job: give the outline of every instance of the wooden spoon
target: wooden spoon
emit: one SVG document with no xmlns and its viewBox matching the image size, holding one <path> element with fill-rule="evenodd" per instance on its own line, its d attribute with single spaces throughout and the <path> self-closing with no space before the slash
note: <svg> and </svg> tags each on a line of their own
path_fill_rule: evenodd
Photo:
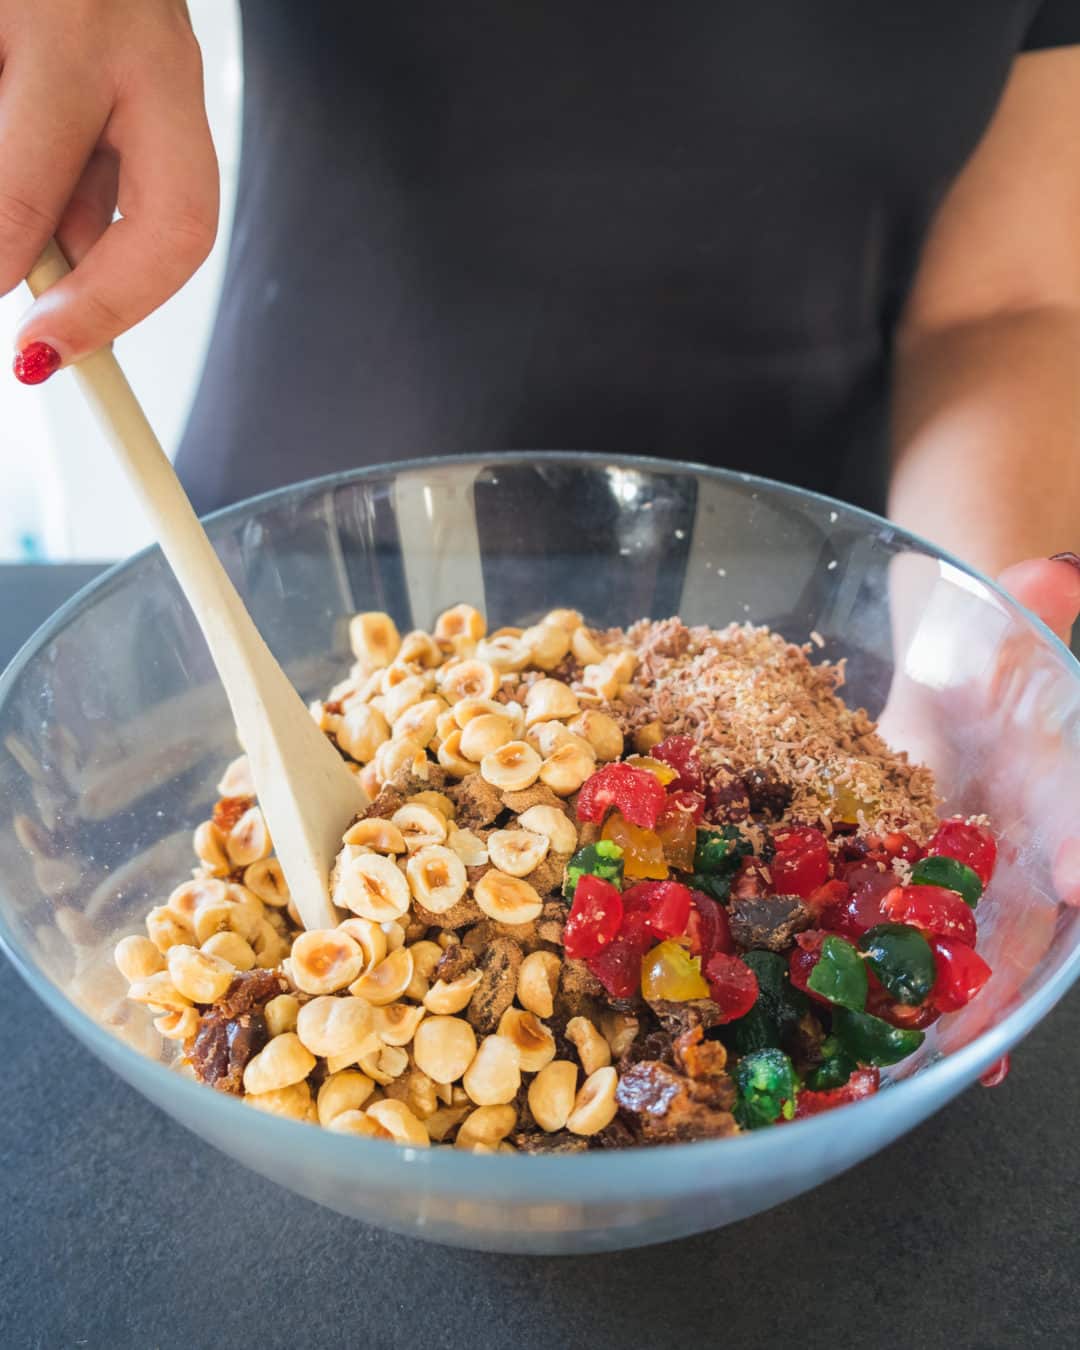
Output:
<svg viewBox="0 0 1080 1350">
<path fill-rule="evenodd" d="M 203 633 L 223 685 L 251 768 L 255 787 L 291 894 L 306 929 L 334 927 L 338 920 L 328 893 L 329 872 L 349 823 L 369 802 L 358 781 L 321 731 L 261 637 L 218 558 L 111 349 L 107 347 L 72 366 L 74 376 L 128 476 Z M 71 271 L 56 241 L 50 241 L 26 279 L 35 299 Z"/>
</svg>

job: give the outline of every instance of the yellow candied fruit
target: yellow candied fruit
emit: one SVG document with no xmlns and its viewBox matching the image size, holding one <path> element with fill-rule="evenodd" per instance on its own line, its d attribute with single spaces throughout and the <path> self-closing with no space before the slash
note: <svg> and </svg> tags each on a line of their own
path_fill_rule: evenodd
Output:
<svg viewBox="0 0 1080 1350">
<path fill-rule="evenodd" d="M 863 820 L 873 818 L 879 803 L 858 797 L 848 784 L 828 783 L 823 798 L 828 802 L 832 819 L 840 823 L 857 825 L 861 813 Z"/>
<path fill-rule="evenodd" d="M 665 788 L 678 777 L 678 772 L 671 766 L 666 763 L 647 756 L 639 755 L 632 755 L 627 758 L 626 763 L 636 768 L 651 772 Z"/>
<path fill-rule="evenodd" d="M 669 873 L 661 839 L 655 832 L 635 825 L 627 821 L 616 811 L 611 813 L 603 827 L 602 838 L 611 841 L 623 849 L 624 878 L 631 881 L 647 879 L 660 880 L 666 879 Z"/>
<path fill-rule="evenodd" d="M 669 867 L 679 871 L 693 872 L 696 848 L 697 830 L 691 813 L 678 810 L 657 827 L 657 835 L 660 840 L 664 855 Z"/>
<path fill-rule="evenodd" d="M 642 995 L 648 1000 L 685 1001 L 710 997 L 709 987 L 700 970 L 700 958 L 692 957 L 678 942 L 669 940 L 661 943 L 650 951 L 642 960 Z"/>
</svg>

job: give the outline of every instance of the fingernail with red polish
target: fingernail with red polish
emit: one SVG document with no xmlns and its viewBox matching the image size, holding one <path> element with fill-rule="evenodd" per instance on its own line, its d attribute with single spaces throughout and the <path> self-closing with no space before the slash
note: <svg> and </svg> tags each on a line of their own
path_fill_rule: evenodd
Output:
<svg viewBox="0 0 1080 1350">
<path fill-rule="evenodd" d="M 40 385 L 59 369 L 62 361 L 60 354 L 50 344 L 40 341 L 36 341 L 29 344 L 15 356 L 13 363 L 13 372 L 18 380 L 27 385 Z"/>
</svg>

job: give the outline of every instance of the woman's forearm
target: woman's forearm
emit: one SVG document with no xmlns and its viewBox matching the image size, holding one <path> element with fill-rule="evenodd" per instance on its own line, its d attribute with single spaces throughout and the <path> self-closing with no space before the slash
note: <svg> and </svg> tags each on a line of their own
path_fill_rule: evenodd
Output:
<svg viewBox="0 0 1080 1350">
<path fill-rule="evenodd" d="M 895 357 L 892 431 L 893 461 L 889 501 L 890 517 L 992 575 L 1021 559 L 1080 548 L 1080 310 L 1047 308 L 994 316 L 934 331 L 902 332 Z"/>
</svg>

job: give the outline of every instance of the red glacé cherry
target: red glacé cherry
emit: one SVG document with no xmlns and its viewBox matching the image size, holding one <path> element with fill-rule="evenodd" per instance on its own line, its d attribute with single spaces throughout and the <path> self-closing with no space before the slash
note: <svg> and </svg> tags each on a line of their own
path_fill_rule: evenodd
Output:
<svg viewBox="0 0 1080 1350">
<path fill-rule="evenodd" d="M 652 830 L 667 802 L 667 795 L 657 777 L 650 772 L 622 762 L 608 763 L 586 780 L 579 793 L 576 804 L 576 813 L 579 820 L 594 823 L 602 822 L 609 809 L 614 807 L 629 823 Z"/>
<path fill-rule="evenodd" d="M 850 898 L 850 887 L 844 880 L 832 879 L 815 889 L 806 899 L 806 906 L 817 915 L 834 908 L 842 908 Z"/>
<path fill-rule="evenodd" d="M 983 826 L 967 824 L 960 819 L 943 821 L 927 846 L 927 854 L 946 856 L 965 864 L 976 872 L 985 887 L 992 877 L 997 855 L 997 846 L 993 834 Z"/>
<path fill-rule="evenodd" d="M 911 836 L 902 831 L 896 831 L 883 835 L 881 841 L 883 850 L 890 859 L 899 858 L 909 863 L 913 864 L 921 859 L 924 855 L 924 850 Z"/>
<path fill-rule="evenodd" d="M 736 1020 L 750 1011 L 757 999 L 759 990 L 756 975 L 739 957 L 721 952 L 714 952 L 703 965 L 703 972 L 709 985 L 712 998 L 721 1010 L 720 1022 L 724 1023 Z"/>
<path fill-rule="evenodd" d="M 706 801 L 704 795 L 696 791 L 682 790 L 668 791 L 668 803 L 658 822 L 658 826 L 679 811 L 689 814 L 697 826 L 703 824 Z"/>
<path fill-rule="evenodd" d="M 699 793 L 704 791 L 704 774 L 700 751 L 697 742 L 689 735 L 672 735 L 662 741 L 649 752 L 651 757 L 664 763 L 676 771 L 678 776 L 671 785 L 674 790 Z"/>
<path fill-rule="evenodd" d="M 656 943 L 656 935 L 647 927 L 645 910 L 635 910 L 625 914 L 621 929 L 610 945 L 597 955 L 587 960 L 587 966 L 612 998 L 629 998 L 640 992 L 642 959 Z"/>
<path fill-rule="evenodd" d="M 895 886 L 897 879 L 892 870 L 880 871 L 875 864 L 863 862 L 843 864 L 838 870 L 850 891 L 846 900 L 831 903 L 820 913 L 820 926 L 855 941 L 870 928 L 885 920 L 881 902 Z"/>
<path fill-rule="evenodd" d="M 690 939 L 690 955 L 702 957 L 704 963 L 715 952 L 734 953 L 735 945 L 731 935 L 727 913 L 719 904 L 701 892 L 692 891 L 692 906 L 686 931 Z"/>
<path fill-rule="evenodd" d="M 564 948 L 567 956 L 573 959 L 583 959 L 596 956 L 613 942 L 623 921 L 623 903 L 621 894 L 611 883 L 591 874 L 583 874 L 578 881 L 564 932 Z"/>
<path fill-rule="evenodd" d="M 1011 1064 L 1010 1054 L 1006 1053 L 1003 1057 L 992 1064 L 980 1075 L 979 1081 L 982 1086 L 990 1088 L 1000 1086 L 1005 1080 L 1010 1070 Z"/>
<path fill-rule="evenodd" d="M 943 1013 L 955 1011 L 963 1007 L 975 997 L 990 978 L 992 971 L 986 961 L 967 944 L 946 937 L 932 936 L 929 941 L 935 959 L 936 979 L 928 1000 Z"/>
<path fill-rule="evenodd" d="M 622 895 L 623 912 L 642 912 L 645 916 L 645 924 L 659 940 L 682 936 L 686 931 L 691 912 L 692 894 L 689 888 L 677 882 L 665 881 L 644 881 L 629 887 Z"/>
<path fill-rule="evenodd" d="M 774 836 L 775 855 L 770 865 L 773 889 L 776 894 L 793 895 L 806 898 L 828 879 L 830 862 L 828 843 L 823 833 L 815 828 L 808 827 L 783 831 Z"/>
<path fill-rule="evenodd" d="M 883 913 L 889 921 L 912 925 L 927 934 L 956 939 L 973 948 L 978 934 L 973 910 L 953 891 L 934 885 L 895 886 L 885 897 L 881 905 Z"/>
</svg>

